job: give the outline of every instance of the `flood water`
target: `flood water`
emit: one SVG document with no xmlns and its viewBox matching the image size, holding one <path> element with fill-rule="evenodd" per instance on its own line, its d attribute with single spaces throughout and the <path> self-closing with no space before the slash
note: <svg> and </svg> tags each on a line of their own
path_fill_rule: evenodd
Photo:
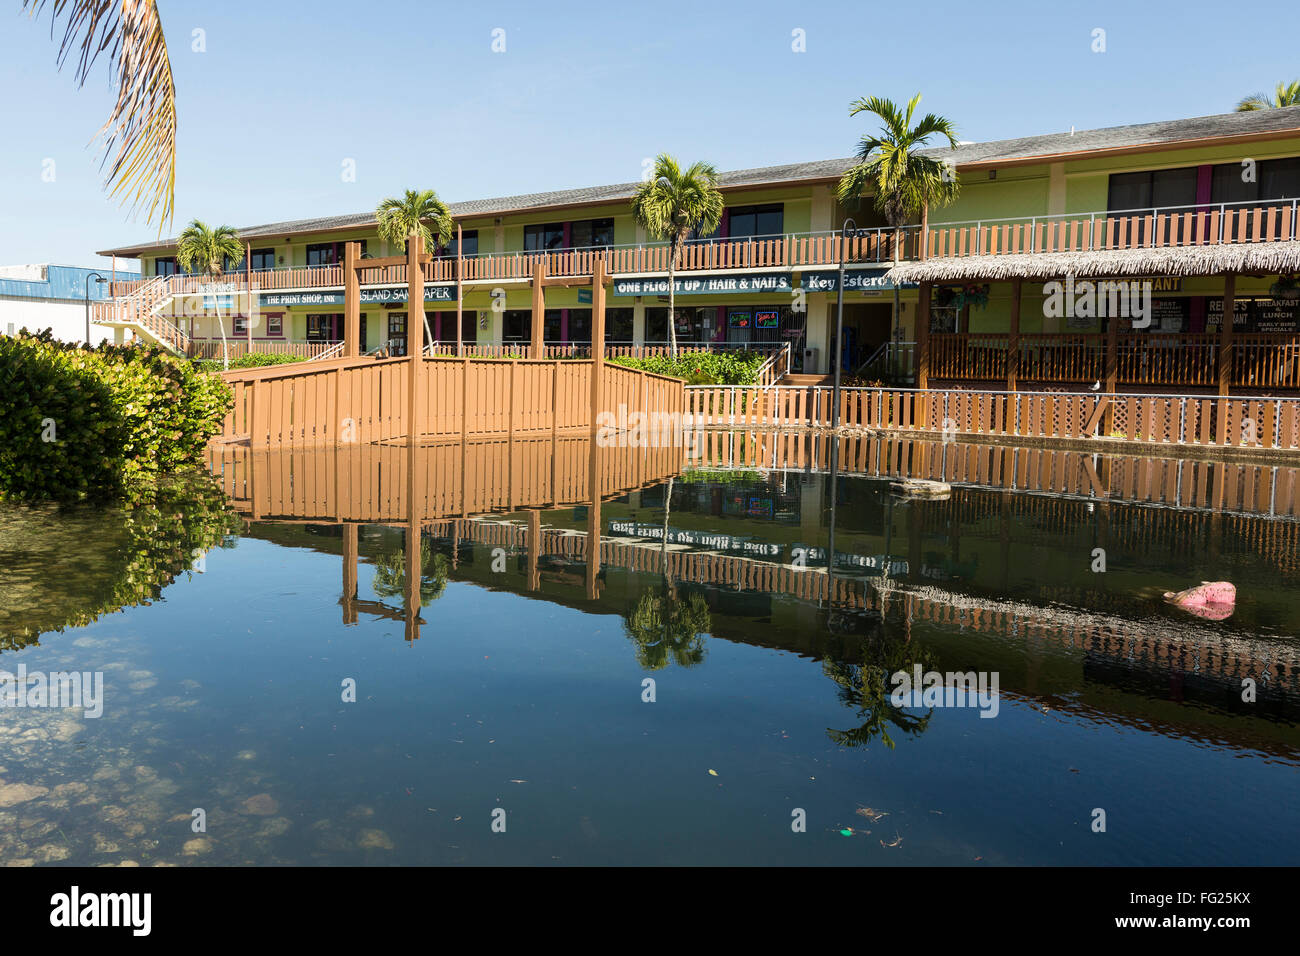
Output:
<svg viewBox="0 0 1300 956">
<path fill-rule="evenodd" d="M 0 708 L 0 864 L 1018 864 L 1290 864 L 1300 856 L 1300 836 L 1290 817 L 1300 798 L 1300 547 L 1295 469 L 1126 460 L 908 442 L 842 448 L 832 470 L 825 446 L 804 438 L 780 447 L 734 435 L 688 460 L 549 442 L 406 450 L 213 455 L 218 482 L 175 488 L 153 509 L 57 511 L 0 506 L 0 670 L 103 672 L 102 716 L 74 708 Z M 892 703 L 891 674 L 981 674 L 997 694 L 959 706 Z M 1238 605 L 1225 621 L 1196 618 L 1160 598 L 1206 579 L 1234 582 Z M 949 478 L 947 500 L 900 498 L 886 474 Z"/>
</svg>

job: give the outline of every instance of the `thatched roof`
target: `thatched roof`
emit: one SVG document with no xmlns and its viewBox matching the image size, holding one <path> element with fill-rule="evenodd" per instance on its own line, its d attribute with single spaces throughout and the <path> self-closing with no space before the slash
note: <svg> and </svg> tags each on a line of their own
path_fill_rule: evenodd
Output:
<svg viewBox="0 0 1300 956">
<path fill-rule="evenodd" d="M 1210 245 L 1174 248 L 1139 249 L 1033 254 L 1011 254 L 940 258 L 901 263 L 888 271 L 886 279 L 892 283 L 949 282 L 1022 279 L 1049 280 L 1071 275 L 1078 277 L 1152 276 L 1157 275 L 1185 276 L 1236 273 L 1278 274 L 1300 272 L 1300 241 Z"/>
</svg>

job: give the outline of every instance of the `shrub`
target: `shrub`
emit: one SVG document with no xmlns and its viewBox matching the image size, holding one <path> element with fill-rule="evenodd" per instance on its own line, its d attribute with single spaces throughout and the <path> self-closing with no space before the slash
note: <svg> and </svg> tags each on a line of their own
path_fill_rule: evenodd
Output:
<svg viewBox="0 0 1300 956">
<path fill-rule="evenodd" d="M 667 356 L 646 357 L 642 358 L 622 357 L 611 359 L 613 363 L 650 372 L 684 379 L 690 384 L 752 385 L 756 383 L 757 370 L 770 356 L 764 352 L 738 351 L 716 352 L 691 351 L 679 353 L 675 360 Z"/>
<path fill-rule="evenodd" d="M 48 330 L 40 334 L 0 338 L 0 483 L 0 498 L 71 500 L 145 496 L 153 479 L 199 462 L 207 441 L 218 431 L 232 401 L 226 384 L 157 347 L 102 345 L 93 349 L 54 341 Z"/>
<path fill-rule="evenodd" d="M 231 370 L 262 367 L 306 361 L 308 357 L 289 354 L 250 353 L 231 360 L 229 366 Z M 219 359 L 194 359 L 193 364 L 207 372 L 219 372 L 223 370 L 223 361 Z"/>
</svg>

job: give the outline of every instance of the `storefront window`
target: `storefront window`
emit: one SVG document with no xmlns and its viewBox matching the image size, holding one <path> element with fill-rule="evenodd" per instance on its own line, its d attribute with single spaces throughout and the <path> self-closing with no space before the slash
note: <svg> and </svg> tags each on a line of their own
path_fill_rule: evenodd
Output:
<svg viewBox="0 0 1300 956">
<path fill-rule="evenodd" d="M 524 251 L 541 251 L 562 248 L 564 240 L 564 231 L 562 223 L 552 223 L 524 226 Z"/>
</svg>

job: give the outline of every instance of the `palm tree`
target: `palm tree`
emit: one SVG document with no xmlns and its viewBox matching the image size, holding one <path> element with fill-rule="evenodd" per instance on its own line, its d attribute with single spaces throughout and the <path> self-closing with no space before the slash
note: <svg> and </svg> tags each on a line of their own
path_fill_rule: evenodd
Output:
<svg viewBox="0 0 1300 956">
<path fill-rule="evenodd" d="M 56 62 L 61 70 L 70 52 L 77 50 L 75 80 L 83 86 L 98 55 L 107 49 L 116 77 L 117 100 L 107 120 L 96 135 L 103 143 L 103 161 L 108 169 L 104 186 L 135 214 L 143 208 L 151 225 L 157 213 L 159 234 L 173 219 L 174 209 L 176 129 L 175 90 L 169 56 L 155 0 L 57 0 L 52 4 L 51 35 L 60 18 L 64 18 L 64 32 Z M 34 18 L 45 8 L 47 0 L 23 0 L 23 6 Z"/>
<path fill-rule="evenodd" d="M 948 164 L 918 152 L 934 135 L 946 138 L 953 149 L 958 145 L 955 128 L 950 120 L 928 113 L 913 127 L 913 114 L 922 97 L 919 93 L 909 100 L 904 112 L 891 100 L 875 97 L 861 98 L 851 104 L 850 117 L 865 113 L 875 114 L 884 123 L 878 134 L 862 137 L 857 152 L 859 163 L 843 174 L 837 190 L 841 203 L 858 200 L 870 190 L 875 208 L 893 229 L 894 263 L 898 262 L 901 249 L 901 227 L 930 208 L 951 204 L 958 197 L 959 185 Z M 894 319 L 896 332 L 899 312 L 899 289 L 894 285 Z"/>
<path fill-rule="evenodd" d="M 228 226 L 219 226 L 214 229 L 195 218 L 178 237 L 176 256 L 178 266 L 186 272 L 195 273 L 201 271 L 214 280 L 222 275 L 227 262 L 236 267 L 244 257 L 244 247 L 234 229 Z M 228 369 L 229 365 L 227 343 L 220 311 L 220 297 L 213 296 L 223 347 L 223 366 Z"/>
<path fill-rule="evenodd" d="M 381 201 L 376 211 L 379 237 L 395 245 L 402 245 L 417 237 L 422 238 L 425 249 L 431 253 L 437 246 L 444 246 L 451 240 L 454 224 L 448 208 L 432 189 L 420 190 L 407 189 L 402 198 L 389 197 Z M 425 326 L 425 340 L 432 345 L 432 336 L 427 315 L 423 310 L 423 303 L 409 303 L 408 321 L 414 321 L 417 309 L 423 317 Z M 457 355 L 461 352 L 461 330 L 457 327 Z"/>
<path fill-rule="evenodd" d="M 638 663 L 646 670 L 662 669 L 672 662 L 683 668 L 702 663 L 706 654 L 704 635 L 708 635 L 712 628 L 711 613 L 701 594 L 692 594 L 681 600 L 675 590 L 665 582 L 660 588 L 647 590 L 642 593 L 635 606 L 626 612 L 624 623 L 625 632 L 635 645 Z"/>
<path fill-rule="evenodd" d="M 1243 112 L 1273 109 L 1300 105 L 1300 79 L 1289 83 L 1279 82 L 1272 97 L 1266 93 L 1256 93 L 1241 100 L 1236 107 L 1236 111 Z"/>
<path fill-rule="evenodd" d="M 682 247 L 693 231 L 703 234 L 712 233 L 719 225 L 724 206 L 723 197 L 717 186 L 718 173 L 711 164 L 698 161 L 683 171 L 675 159 L 665 153 L 657 157 L 651 178 L 638 186 L 631 204 L 637 222 L 654 238 L 670 243 L 670 257 L 668 269 L 670 353 L 675 360 L 677 353 L 677 341 L 675 327 L 675 271 Z"/>
</svg>

